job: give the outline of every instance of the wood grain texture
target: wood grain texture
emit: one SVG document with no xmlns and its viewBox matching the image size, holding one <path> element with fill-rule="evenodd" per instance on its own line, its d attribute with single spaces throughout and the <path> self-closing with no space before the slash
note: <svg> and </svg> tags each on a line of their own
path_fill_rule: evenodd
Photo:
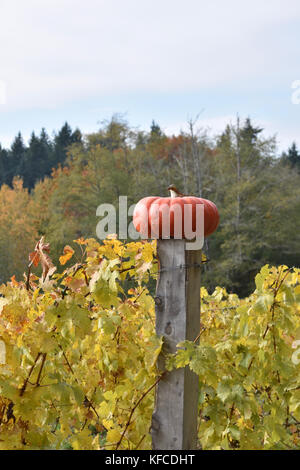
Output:
<svg viewBox="0 0 300 470">
<path fill-rule="evenodd" d="M 198 335 L 200 328 L 200 275 L 201 251 L 185 251 L 185 240 L 171 240 L 158 240 L 158 256 L 160 263 L 160 276 L 158 281 L 155 300 L 156 304 L 156 331 L 158 335 L 164 337 L 164 347 L 158 361 L 159 370 L 164 371 L 164 353 L 175 352 L 177 344 L 185 339 L 193 341 Z M 168 372 L 158 384 L 156 392 L 156 403 L 152 421 L 152 445 L 153 449 L 169 450 L 196 449 L 197 445 L 197 419 L 198 387 L 198 377 L 188 367 Z"/>
</svg>

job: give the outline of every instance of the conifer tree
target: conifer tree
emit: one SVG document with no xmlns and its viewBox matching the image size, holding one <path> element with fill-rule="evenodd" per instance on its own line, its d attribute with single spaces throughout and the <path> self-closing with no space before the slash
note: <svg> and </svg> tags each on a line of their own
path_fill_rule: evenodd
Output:
<svg viewBox="0 0 300 470">
<path fill-rule="evenodd" d="M 281 157 L 283 161 L 284 162 L 288 164 L 293 168 L 297 167 L 296 168 L 300 171 L 300 154 L 298 150 L 297 146 L 295 142 L 293 142 L 291 146 L 288 149 L 287 153 L 284 152 Z"/>
<path fill-rule="evenodd" d="M 66 122 L 58 133 L 54 138 L 54 143 L 53 166 L 56 167 L 60 164 L 63 165 L 66 159 L 67 155 L 67 150 L 72 144 L 76 143 L 80 143 L 82 140 L 82 135 L 79 129 L 77 129 L 73 132 L 69 124 Z"/>
<path fill-rule="evenodd" d="M 8 151 L 2 147 L 0 143 L 0 188 L 3 184 L 7 184 L 7 177 L 8 159 Z"/>
<path fill-rule="evenodd" d="M 6 182 L 11 187 L 14 176 L 19 176 L 23 177 L 24 168 L 25 168 L 26 153 L 27 149 L 24 143 L 23 138 L 20 131 L 13 142 L 10 149 L 7 161 Z"/>
</svg>

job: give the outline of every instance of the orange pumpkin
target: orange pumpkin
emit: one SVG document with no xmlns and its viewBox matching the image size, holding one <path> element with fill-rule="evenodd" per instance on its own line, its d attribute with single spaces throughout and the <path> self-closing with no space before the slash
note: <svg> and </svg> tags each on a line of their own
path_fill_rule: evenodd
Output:
<svg viewBox="0 0 300 470">
<path fill-rule="evenodd" d="M 204 213 L 204 232 L 201 227 L 205 237 L 213 233 L 216 229 L 219 223 L 219 214 L 216 205 L 212 202 L 205 199 L 192 196 L 178 197 L 146 197 L 140 200 L 135 207 L 133 215 L 133 223 L 136 230 L 145 238 L 177 238 L 178 227 L 177 223 L 181 224 L 180 231 L 182 234 L 181 238 L 191 238 L 183 235 L 192 229 L 196 236 L 199 236 L 199 224 L 196 223 L 196 218 L 198 213 L 197 208 L 198 205 L 203 205 Z M 164 227 L 165 219 L 169 225 L 169 236 L 165 237 L 165 225 Z M 181 210 L 181 219 L 176 218 Z M 188 221 L 189 227 L 186 226 Z"/>
</svg>

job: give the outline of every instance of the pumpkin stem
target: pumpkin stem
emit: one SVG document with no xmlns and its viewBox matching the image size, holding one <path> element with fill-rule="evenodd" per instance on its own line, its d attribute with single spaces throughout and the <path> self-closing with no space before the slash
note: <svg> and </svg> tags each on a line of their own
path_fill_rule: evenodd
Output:
<svg viewBox="0 0 300 470">
<path fill-rule="evenodd" d="M 174 198 L 182 196 L 177 189 L 174 184 L 170 184 L 172 185 L 169 185 L 168 189 L 170 193 L 171 198 Z"/>
<path fill-rule="evenodd" d="M 169 190 L 170 194 L 171 199 L 172 198 L 176 198 L 177 197 L 177 193 L 172 189 Z"/>
</svg>

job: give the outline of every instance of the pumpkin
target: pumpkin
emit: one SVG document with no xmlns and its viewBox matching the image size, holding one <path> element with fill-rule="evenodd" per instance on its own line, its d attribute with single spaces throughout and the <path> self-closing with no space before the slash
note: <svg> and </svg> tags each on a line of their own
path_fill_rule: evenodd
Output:
<svg viewBox="0 0 300 470">
<path fill-rule="evenodd" d="M 216 205 L 209 200 L 192 196 L 176 197 L 158 197 L 150 196 L 140 200 L 135 207 L 133 214 L 133 223 L 136 230 L 145 238 L 192 238 L 183 236 L 192 229 L 196 236 L 200 236 L 199 232 L 199 224 L 196 223 L 197 209 L 197 205 L 203 205 L 204 211 L 204 229 L 201 227 L 205 237 L 213 233 L 216 229 L 219 223 L 219 214 Z M 169 225 L 167 228 L 169 232 L 169 236 L 164 236 L 165 232 L 165 219 Z M 180 232 L 182 236 L 177 237 L 178 227 L 177 223 L 180 224 Z M 181 213 L 180 219 L 177 218 L 180 211 Z M 189 226 L 187 228 L 187 221 Z"/>
</svg>

